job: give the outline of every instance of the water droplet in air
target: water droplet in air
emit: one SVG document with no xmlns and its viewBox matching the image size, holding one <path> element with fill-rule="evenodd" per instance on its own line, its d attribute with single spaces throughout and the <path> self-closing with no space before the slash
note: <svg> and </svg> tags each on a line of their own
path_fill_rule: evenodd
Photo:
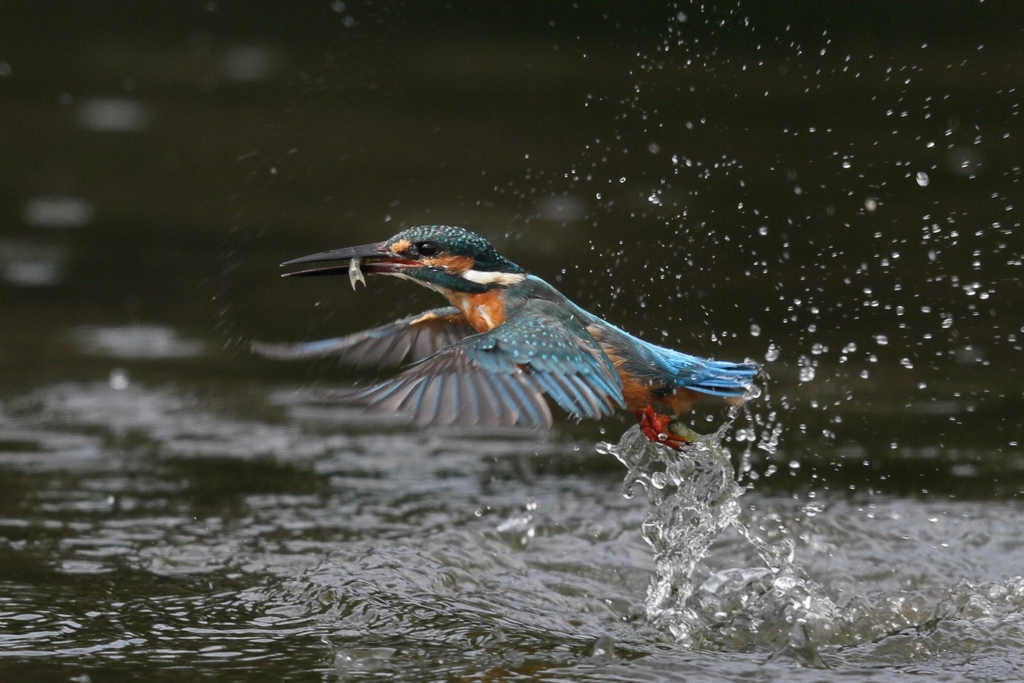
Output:
<svg viewBox="0 0 1024 683">
<path fill-rule="evenodd" d="M 758 337 L 761 333 L 761 327 L 756 324 L 752 324 L 750 328 L 750 332 L 751 336 Z"/>
<path fill-rule="evenodd" d="M 800 368 L 799 374 L 799 378 L 801 382 L 807 382 L 813 380 L 815 376 L 815 368 L 811 366 L 805 366 Z"/>
<path fill-rule="evenodd" d="M 765 358 L 767 362 L 772 362 L 778 359 L 780 354 L 780 349 L 774 344 L 770 344 L 765 354 Z"/>
<path fill-rule="evenodd" d="M 927 173 L 922 171 L 918 171 L 916 175 L 916 181 L 919 186 L 924 187 L 928 186 L 930 181 L 929 177 Z"/>
</svg>

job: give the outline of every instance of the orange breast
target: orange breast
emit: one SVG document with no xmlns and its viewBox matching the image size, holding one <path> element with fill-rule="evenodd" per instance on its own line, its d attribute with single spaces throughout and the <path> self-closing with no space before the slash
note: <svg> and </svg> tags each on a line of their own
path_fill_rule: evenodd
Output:
<svg viewBox="0 0 1024 683">
<path fill-rule="evenodd" d="M 474 330 L 479 333 L 487 331 L 505 322 L 505 303 L 500 294 L 499 288 L 478 294 L 469 294 L 453 292 L 448 297 L 451 304 L 463 312 L 467 320 Z"/>
</svg>

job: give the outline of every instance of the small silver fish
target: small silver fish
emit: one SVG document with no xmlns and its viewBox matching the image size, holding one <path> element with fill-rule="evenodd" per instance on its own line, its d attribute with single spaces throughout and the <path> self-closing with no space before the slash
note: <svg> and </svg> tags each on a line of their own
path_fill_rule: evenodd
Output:
<svg viewBox="0 0 1024 683">
<path fill-rule="evenodd" d="M 364 275 L 360 268 L 361 259 L 358 257 L 354 257 L 350 259 L 348 274 L 351 286 L 355 291 L 357 282 L 362 282 L 365 287 L 367 284 Z"/>
</svg>

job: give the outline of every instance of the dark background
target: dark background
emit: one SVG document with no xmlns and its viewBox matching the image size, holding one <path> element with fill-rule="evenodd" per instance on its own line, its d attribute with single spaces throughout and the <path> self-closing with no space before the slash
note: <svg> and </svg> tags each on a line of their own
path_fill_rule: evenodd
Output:
<svg viewBox="0 0 1024 683">
<path fill-rule="evenodd" d="M 32 3 L 4 3 L 0 206 L 5 264 L 49 258 L 53 277 L 39 285 L 5 278 L 0 345 L 8 387 L 104 372 L 67 342 L 78 325 L 160 324 L 209 346 L 200 366 L 174 363 L 173 378 L 294 373 L 245 357 L 250 339 L 299 340 L 351 331 L 432 302 L 430 295 L 385 282 L 353 295 L 344 282 L 280 282 L 276 264 L 290 256 L 381 239 L 411 224 L 461 224 L 489 236 L 512 259 L 558 284 L 572 299 L 643 336 L 707 356 L 763 358 L 770 342 L 781 352 L 769 366 L 776 392 L 805 407 L 816 393 L 862 402 L 944 399 L 959 390 L 987 404 L 1018 408 L 1022 307 L 1019 240 L 1021 17 L 1020 4 L 991 2 L 892 3 L 848 2 L 744 4 L 578 3 L 497 5 L 473 3 L 107 3 L 87 9 Z M 88 213 L 85 221 L 31 221 L 29 205 L 38 199 L 72 199 Z M 814 381 L 797 381 L 803 366 L 817 366 Z"/>
</svg>

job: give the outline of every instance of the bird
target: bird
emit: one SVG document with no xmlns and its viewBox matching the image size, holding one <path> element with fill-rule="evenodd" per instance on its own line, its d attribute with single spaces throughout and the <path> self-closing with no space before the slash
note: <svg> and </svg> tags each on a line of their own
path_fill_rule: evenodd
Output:
<svg viewBox="0 0 1024 683">
<path fill-rule="evenodd" d="M 632 411 L 648 439 L 678 449 L 686 439 L 669 428 L 669 422 L 688 410 L 701 396 L 714 396 L 738 403 L 751 393 L 759 368 L 754 362 L 727 362 L 702 358 L 644 341 L 578 306 L 550 284 L 500 255 L 490 241 L 464 228 L 439 225 L 411 227 L 382 242 L 325 251 L 287 261 L 281 266 L 341 262 L 287 273 L 283 277 L 348 275 L 353 288 L 369 274 L 391 276 L 418 283 L 443 295 L 450 305 L 415 314 L 365 331 L 333 339 L 291 344 L 252 342 L 252 351 L 264 357 L 285 360 L 335 355 L 354 365 L 398 366 L 407 360 L 410 364 L 394 376 L 351 394 L 346 400 L 376 414 L 405 414 L 415 425 L 479 427 L 513 426 L 547 430 L 554 423 L 545 395 L 576 419 L 601 419 L 622 410 Z"/>
</svg>

